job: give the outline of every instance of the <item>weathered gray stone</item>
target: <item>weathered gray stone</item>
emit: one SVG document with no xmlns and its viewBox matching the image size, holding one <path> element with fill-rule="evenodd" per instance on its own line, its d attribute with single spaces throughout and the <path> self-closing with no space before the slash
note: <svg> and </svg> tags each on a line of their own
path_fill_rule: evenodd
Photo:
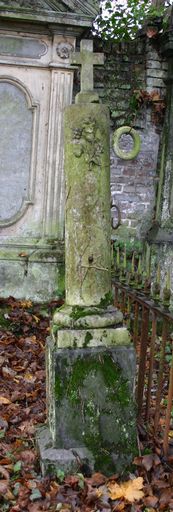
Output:
<svg viewBox="0 0 173 512">
<path fill-rule="evenodd" d="M 100 308 L 96 307 L 88 307 L 82 308 L 75 306 L 73 307 L 64 305 L 62 308 L 56 311 L 53 317 L 53 324 L 64 327 L 75 328 L 99 328 L 113 326 L 122 323 L 123 317 L 122 313 L 118 310 L 112 306 L 108 306 L 107 309 Z"/>
<path fill-rule="evenodd" d="M 130 345 L 131 340 L 130 335 L 126 327 L 117 327 L 112 329 L 111 328 L 99 329 L 101 328 L 93 329 L 90 328 L 81 330 L 75 329 L 58 329 L 56 336 L 55 334 L 57 348 L 82 348 L 87 347 L 108 346 L 116 346 L 120 345 L 122 346 L 126 346 Z"/>
<path fill-rule="evenodd" d="M 5 221 L 15 216 L 22 206 L 23 200 L 32 200 L 28 195 L 28 187 L 31 153 L 32 131 L 32 112 L 28 108 L 27 101 L 23 91 L 13 84 L 6 81 L 0 83 L 0 152 L 1 156 L 0 163 L 0 222 Z M 18 142 L 20 139 L 20 146 Z"/>
<path fill-rule="evenodd" d="M 81 92 L 85 92 L 92 91 L 94 90 L 93 67 L 95 65 L 103 65 L 104 63 L 104 54 L 97 53 L 93 54 L 93 41 L 91 40 L 82 40 L 80 46 L 80 54 L 79 52 L 72 54 L 71 58 L 71 62 L 76 65 L 76 64 L 81 65 Z"/>
<path fill-rule="evenodd" d="M 39 58 L 44 55 L 47 51 L 47 46 L 41 40 L 32 38 L 16 37 L 6 36 L 0 35 L 0 55 L 6 55 L 22 57 L 27 58 Z"/>
<path fill-rule="evenodd" d="M 75 448 L 74 453 L 73 452 L 73 448 L 69 450 L 55 448 L 52 444 L 52 440 L 49 429 L 46 426 L 38 430 L 37 437 L 37 444 L 39 449 L 41 462 L 41 469 L 43 476 L 49 474 L 57 476 L 58 475 L 58 471 L 62 471 L 66 474 L 70 474 L 80 472 L 81 469 L 78 461 L 77 454 L 79 458 L 81 463 L 87 465 L 88 469 L 92 472 L 94 465 L 94 460 L 91 452 L 85 448 Z"/>
<path fill-rule="evenodd" d="M 53 344 L 50 349 L 49 358 L 53 362 L 49 367 L 51 374 L 51 382 L 54 382 L 54 389 L 48 385 L 49 424 L 55 448 L 69 450 L 73 448 L 83 448 L 87 447 L 94 457 L 94 469 L 103 471 L 109 474 L 113 471 L 120 471 L 132 461 L 136 448 L 136 433 L 133 394 L 135 362 L 135 354 L 133 346 L 108 348 L 101 347 L 70 350 L 60 349 L 56 351 Z"/>
<path fill-rule="evenodd" d="M 150 87 L 156 88 L 154 87 L 159 88 L 163 88 L 165 87 L 165 83 L 163 79 L 159 78 L 154 78 L 148 77 L 147 80 L 147 87 L 152 86 Z"/>
<path fill-rule="evenodd" d="M 111 280 L 110 221 L 110 187 L 109 164 L 109 120 L 107 107 L 95 104 L 73 105 L 66 110 L 65 117 L 65 161 L 66 183 L 66 228 L 65 232 L 66 284 L 66 303 L 70 305 L 90 306 L 99 304 L 111 290 Z"/>
<path fill-rule="evenodd" d="M 46 302 L 56 295 L 56 297 L 64 295 L 64 272 L 63 253 L 61 257 L 55 252 L 53 256 L 52 250 L 48 249 L 47 251 L 40 250 L 38 255 L 38 250 L 33 251 L 33 248 L 23 248 L 23 256 L 19 256 L 19 249 L 11 248 L 7 250 L 0 250 L 0 295 L 4 297 L 14 296 L 18 299 L 24 298 L 38 302 Z"/>
<path fill-rule="evenodd" d="M 147 83 L 148 81 L 148 77 L 155 78 L 164 79 L 166 78 L 165 73 L 165 71 L 164 70 L 153 68 L 155 69 L 147 69 L 147 73 L 146 71 L 147 77 Z"/>
</svg>

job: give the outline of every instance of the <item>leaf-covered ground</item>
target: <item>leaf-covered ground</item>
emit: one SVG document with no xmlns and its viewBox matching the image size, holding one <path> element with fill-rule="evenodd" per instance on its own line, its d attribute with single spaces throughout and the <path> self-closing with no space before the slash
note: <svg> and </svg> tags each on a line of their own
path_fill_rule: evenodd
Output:
<svg viewBox="0 0 173 512">
<path fill-rule="evenodd" d="M 141 511 L 150 512 L 157 510 L 169 511 L 173 509 L 173 455 L 166 462 L 162 456 L 162 445 L 159 439 L 153 440 L 151 434 L 147 435 L 144 427 L 140 425 L 138 442 L 139 454 L 135 460 L 130 473 L 125 476 L 113 475 L 108 479 L 100 473 L 93 474 L 90 478 L 86 478 L 79 463 L 78 474 L 65 477 L 60 471 L 56 479 L 48 477 L 42 478 L 40 471 L 38 454 L 35 445 L 35 430 L 38 424 L 44 423 L 46 418 L 45 403 L 45 342 L 50 330 L 49 325 L 49 318 L 54 307 L 61 304 L 52 303 L 45 309 L 26 301 L 17 301 L 10 297 L 7 301 L 0 299 L 0 407 L 0 512 L 38 512 L 45 511 L 56 512 L 108 512 L 125 511 L 137 512 Z"/>
</svg>

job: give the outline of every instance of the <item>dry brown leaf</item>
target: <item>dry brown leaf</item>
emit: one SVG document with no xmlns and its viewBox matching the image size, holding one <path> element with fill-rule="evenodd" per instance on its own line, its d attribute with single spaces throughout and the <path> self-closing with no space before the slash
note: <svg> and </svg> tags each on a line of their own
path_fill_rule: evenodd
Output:
<svg viewBox="0 0 173 512">
<path fill-rule="evenodd" d="M 6 480 L 0 480 L 0 495 L 5 495 L 8 489 L 9 482 Z"/>
<path fill-rule="evenodd" d="M 44 512 L 48 512 L 49 508 L 45 508 L 43 503 L 40 503 L 38 500 L 37 502 L 30 504 L 28 504 L 28 511 L 31 512 L 42 512 L 44 509 Z"/>
<path fill-rule="evenodd" d="M 7 492 L 9 484 L 9 479 L 10 477 L 8 471 L 2 466 L 0 466 L 0 473 L 4 478 L 0 480 L 0 493 L 1 495 L 5 495 Z"/>
<path fill-rule="evenodd" d="M 149 496 L 145 498 L 144 499 L 143 501 L 146 507 L 150 507 L 155 508 L 158 503 L 158 498 L 155 496 Z"/>
<path fill-rule="evenodd" d="M 135 464 L 139 466 L 143 466 L 146 470 L 146 471 L 150 471 L 153 465 L 153 454 L 148 454 L 148 455 L 137 457 L 134 459 L 134 464 Z"/>
<path fill-rule="evenodd" d="M 157 454 L 153 454 L 153 460 L 154 466 L 157 466 L 161 464 L 161 462 L 160 458 Z"/>
<path fill-rule="evenodd" d="M 125 502 L 123 501 L 119 502 L 113 507 L 113 512 L 120 512 L 125 510 Z"/>
<path fill-rule="evenodd" d="M 0 405 L 7 405 L 11 404 L 11 401 L 7 398 L 3 396 L 0 396 Z"/>
<path fill-rule="evenodd" d="M 101 473 L 97 472 L 93 474 L 92 477 L 87 479 L 87 482 L 94 487 L 96 486 L 100 486 L 104 484 L 106 482 L 107 478 Z"/>
<path fill-rule="evenodd" d="M 173 497 L 173 489 L 171 488 L 169 488 L 164 491 L 163 492 L 161 495 L 159 503 L 160 507 L 159 510 L 164 510 L 165 507 L 168 506 L 170 501 Z"/>
<path fill-rule="evenodd" d="M 7 470 L 8 469 L 6 469 L 2 466 L 0 466 L 0 474 L 7 480 L 9 480 L 10 476 Z"/>
<path fill-rule="evenodd" d="M 111 500 L 116 500 L 122 498 L 123 498 L 132 503 L 136 500 L 140 500 L 143 498 L 144 494 L 142 490 L 143 486 L 143 479 L 144 478 L 140 477 L 133 480 L 130 480 L 119 485 L 117 483 L 109 485 L 110 495 Z"/>
<path fill-rule="evenodd" d="M 28 257 L 28 254 L 25 252 L 21 252 L 20 254 L 19 252 L 19 257 Z"/>
<path fill-rule="evenodd" d="M 149 27 L 146 32 L 148 38 L 152 38 L 155 37 L 158 33 L 158 29 L 153 27 Z"/>
<path fill-rule="evenodd" d="M 14 500 L 14 496 L 10 489 L 7 489 L 7 491 L 5 495 L 5 499 L 8 501 L 10 501 Z"/>
</svg>

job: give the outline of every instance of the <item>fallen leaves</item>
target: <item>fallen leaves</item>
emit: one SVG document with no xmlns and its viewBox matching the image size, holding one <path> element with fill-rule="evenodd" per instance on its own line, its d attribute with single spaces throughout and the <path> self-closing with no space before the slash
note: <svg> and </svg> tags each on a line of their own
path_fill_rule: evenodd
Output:
<svg viewBox="0 0 173 512">
<path fill-rule="evenodd" d="M 162 451 L 162 444 L 157 439 L 150 441 L 150 453 L 136 457 L 134 461 L 135 467 L 134 473 L 122 478 L 117 475 L 112 475 L 109 479 L 98 471 L 87 478 L 83 476 L 79 459 L 79 473 L 65 477 L 62 471 L 59 478 L 42 477 L 40 473 L 38 457 L 33 441 L 37 423 L 45 422 L 45 373 L 44 364 L 45 356 L 44 351 L 45 341 L 49 331 L 49 318 L 47 313 L 42 316 L 38 305 L 34 305 L 29 301 L 16 301 L 11 297 L 6 301 L 1 301 L 5 311 L 4 317 L 9 324 L 7 329 L 0 329 L 0 366 L 1 388 L 0 403 L 1 407 L 0 428 L 0 508 L 2 512 L 124 512 L 140 512 L 144 510 L 148 512 L 173 510 L 173 475 L 170 468 L 173 461 L 173 454 L 169 456 L 169 463 L 170 467 L 164 466 L 161 455 Z M 141 444 L 148 448 L 148 435 L 144 427 L 140 425 L 140 434 Z M 54 301 L 48 306 L 49 311 L 61 304 Z"/>
<path fill-rule="evenodd" d="M 138 465 L 139 466 L 143 466 L 147 472 L 151 470 L 153 466 L 157 466 L 157 465 L 161 464 L 161 461 L 159 457 L 155 453 L 151 453 L 140 457 L 136 457 L 134 460 L 134 464 Z"/>
<path fill-rule="evenodd" d="M 111 500 L 116 500 L 122 498 L 123 498 L 129 502 L 134 503 L 136 499 L 137 500 L 139 501 L 143 498 L 144 494 L 143 490 L 142 492 L 143 486 L 143 478 L 139 477 L 140 478 L 133 479 L 121 484 L 113 483 L 109 485 L 110 496 Z"/>
</svg>

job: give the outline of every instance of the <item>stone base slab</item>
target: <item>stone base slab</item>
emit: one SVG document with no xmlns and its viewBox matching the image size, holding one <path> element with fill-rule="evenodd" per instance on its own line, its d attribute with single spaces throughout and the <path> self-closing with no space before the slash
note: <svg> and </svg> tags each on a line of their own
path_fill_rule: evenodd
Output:
<svg viewBox="0 0 173 512">
<path fill-rule="evenodd" d="M 91 452 L 85 448 L 65 449 L 58 449 L 53 446 L 49 428 L 45 426 L 40 428 L 37 433 L 37 445 L 39 450 L 40 456 L 41 471 L 43 476 L 47 475 L 53 475 L 57 476 L 58 471 L 62 471 L 66 474 L 72 474 L 81 472 L 82 466 L 85 470 L 86 476 L 90 476 L 94 469 L 94 460 Z"/>
<path fill-rule="evenodd" d="M 21 300 L 22 298 L 36 302 L 46 302 L 52 298 L 64 295 L 64 248 L 62 242 L 53 241 L 50 244 L 46 240 L 34 241 L 26 240 L 22 245 L 22 239 L 18 241 L 17 238 L 13 245 L 7 240 L 7 245 L 0 245 L 0 295 L 5 298 L 11 296 Z"/>
<path fill-rule="evenodd" d="M 128 346 L 131 342 L 131 338 L 129 333 L 126 327 L 115 327 L 117 328 L 101 329 L 87 329 L 83 330 L 75 329 L 61 329 L 57 331 L 56 337 L 56 348 L 84 348 L 89 347 L 108 346 Z"/>
<path fill-rule="evenodd" d="M 69 450 L 88 449 L 94 459 L 94 470 L 103 472 L 109 475 L 115 472 L 122 472 L 128 467 L 136 453 L 136 413 L 133 393 L 136 367 L 135 362 L 135 351 L 133 346 L 100 346 L 88 348 L 56 348 L 54 341 L 51 337 L 47 344 L 47 394 L 49 427 L 54 447 L 59 450 Z M 60 453 L 58 450 L 57 455 L 59 460 Z M 81 335 L 86 334 L 82 330 Z M 61 331 L 63 336 L 65 332 Z"/>
</svg>

